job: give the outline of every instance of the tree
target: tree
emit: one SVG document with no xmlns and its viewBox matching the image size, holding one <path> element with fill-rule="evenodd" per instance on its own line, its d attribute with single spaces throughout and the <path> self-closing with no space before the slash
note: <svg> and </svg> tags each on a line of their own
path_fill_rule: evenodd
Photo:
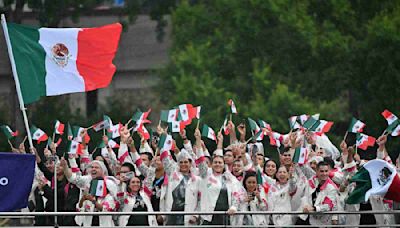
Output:
<svg viewBox="0 0 400 228">
<path fill-rule="evenodd" d="M 370 1 L 367 5 L 359 1 L 324 1 L 320 0 L 304 1 L 291 1 L 255 0 L 247 1 L 216 0 L 212 1 L 181 1 L 172 13 L 173 37 L 173 45 L 168 66 L 161 72 L 164 91 L 164 100 L 170 106 L 188 101 L 204 105 L 210 113 L 206 120 L 217 119 L 218 125 L 222 123 L 225 111 L 223 107 L 227 99 L 233 97 L 243 115 L 264 118 L 279 130 L 288 131 L 287 118 L 295 114 L 321 112 L 321 118 L 335 121 L 334 132 L 338 142 L 345 131 L 350 117 L 355 116 L 367 120 L 367 134 L 378 136 L 386 126 L 380 112 L 387 108 L 398 112 L 397 97 L 399 59 L 396 51 L 399 44 L 399 23 L 400 9 L 398 1 Z"/>
</svg>

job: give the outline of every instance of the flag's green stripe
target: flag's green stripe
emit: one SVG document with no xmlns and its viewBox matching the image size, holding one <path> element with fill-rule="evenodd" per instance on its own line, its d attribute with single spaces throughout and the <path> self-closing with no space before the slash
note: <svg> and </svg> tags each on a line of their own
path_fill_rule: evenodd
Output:
<svg viewBox="0 0 400 228">
<path fill-rule="evenodd" d="M 35 28 L 20 25 L 12 23 L 7 24 L 14 57 L 21 88 L 23 98 L 25 104 L 28 104 L 38 100 L 42 96 L 46 95 L 45 77 L 46 73 L 45 66 L 45 60 L 46 54 L 44 49 L 39 43 L 39 31 Z"/>
<path fill-rule="evenodd" d="M 349 182 L 356 182 L 356 187 L 350 194 L 346 201 L 347 204 L 358 204 L 365 201 L 365 194 L 368 190 L 372 188 L 372 186 L 370 176 L 368 170 L 364 168 L 361 168 L 352 178 Z"/>
<path fill-rule="evenodd" d="M 292 161 L 297 163 L 299 161 L 301 149 L 300 148 L 296 148 L 294 153 Z"/>
</svg>

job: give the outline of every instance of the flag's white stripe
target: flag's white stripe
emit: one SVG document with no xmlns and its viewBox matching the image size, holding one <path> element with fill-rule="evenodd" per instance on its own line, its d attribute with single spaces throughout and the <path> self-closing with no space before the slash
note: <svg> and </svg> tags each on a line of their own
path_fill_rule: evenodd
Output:
<svg viewBox="0 0 400 228">
<path fill-rule="evenodd" d="M 372 195 L 380 195 L 382 196 L 386 194 L 394 178 L 397 173 L 396 168 L 392 165 L 382 160 L 376 159 L 369 162 L 364 165 L 364 168 L 368 170 L 370 176 L 372 187 L 371 189 L 367 191 L 365 195 L 365 199 L 368 200 L 369 196 Z M 386 170 L 390 170 L 391 174 L 388 176 L 384 175 L 389 173 L 383 172 L 383 170 L 386 166 Z"/>
<path fill-rule="evenodd" d="M 68 28 L 62 29 L 43 28 L 39 29 L 40 35 L 39 42 L 46 52 L 45 67 L 46 65 L 46 93 L 48 96 L 69 93 L 85 91 L 85 85 L 83 77 L 79 74 L 76 63 L 78 52 L 78 36 L 79 28 Z M 63 43 L 68 49 L 68 64 L 63 67 L 57 65 L 53 58 L 52 48 L 58 43 Z"/>
</svg>

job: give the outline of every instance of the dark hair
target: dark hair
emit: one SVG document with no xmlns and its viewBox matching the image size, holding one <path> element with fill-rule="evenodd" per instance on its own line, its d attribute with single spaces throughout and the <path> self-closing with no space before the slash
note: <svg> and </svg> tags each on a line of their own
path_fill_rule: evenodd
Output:
<svg viewBox="0 0 400 228">
<path fill-rule="evenodd" d="M 143 185 L 143 177 L 139 176 L 135 176 L 130 179 L 129 180 L 127 183 L 126 187 L 126 191 L 130 193 L 131 191 L 129 187 L 130 183 L 130 181 L 134 178 L 138 178 L 140 181 L 139 192 Z"/>
<path fill-rule="evenodd" d="M 143 152 L 139 154 L 142 155 L 147 155 L 147 156 L 150 162 L 153 158 L 153 157 L 152 153 L 148 152 Z"/>
<path fill-rule="evenodd" d="M 282 155 L 284 153 L 289 152 L 290 148 L 291 147 L 283 147 L 283 149 L 280 149 L 279 153 L 280 151 L 280 155 Z"/>
<path fill-rule="evenodd" d="M 256 172 L 252 171 L 247 171 L 244 176 L 243 181 L 243 185 L 247 192 L 247 187 L 246 182 L 248 178 L 252 177 L 256 177 L 257 180 L 257 176 Z"/>
<path fill-rule="evenodd" d="M 122 164 L 121 167 L 128 167 L 130 171 L 135 172 L 133 173 L 137 173 L 135 171 L 135 168 L 133 164 L 126 162 Z"/>
<path fill-rule="evenodd" d="M 265 168 L 266 170 L 267 163 L 271 161 L 271 162 L 275 163 L 275 166 L 278 167 L 278 165 L 276 161 L 272 159 L 270 159 L 264 163 L 263 169 L 263 173 L 265 173 Z"/>
<path fill-rule="evenodd" d="M 284 167 L 285 168 L 287 172 L 289 172 L 289 168 L 285 165 L 282 165 L 282 164 L 278 167 L 277 168 L 277 172 L 275 173 L 274 178 L 276 180 L 278 180 L 277 176 L 278 172 L 278 170 L 282 167 Z"/>
<path fill-rule="evenodd" d="M 334 169 L 335 164 L 334 160 L 330 157 L 324 157 L 323 160 L 325 162 L 329 165 L 331 169 Z"/>
<path fill-rule="evenodd" d="M 331 166 L 325 161 L 322 161 L 317 164 L 317 169 L 318 169 L 322 166 L 329 166 L 327 167 Z"/>
</svg>

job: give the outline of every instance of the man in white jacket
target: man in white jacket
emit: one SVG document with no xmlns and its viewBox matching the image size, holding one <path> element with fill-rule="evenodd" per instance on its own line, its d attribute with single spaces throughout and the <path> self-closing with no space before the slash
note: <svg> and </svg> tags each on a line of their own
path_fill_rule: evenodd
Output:
<svg viewBox="0 0 400 228">
<path fill-rule="evenodd" d="M 333 211 L 337 210 L 338 190 L 335 184 L 329 177 L 329 165 L 325 162 L 320 162 L 317 166 L 317 171 L 316 176 L 310 179 L 307 191 L 308 191 L 303 198 L 303 211 L 311 213 L 312 212 L 322 212 Z M 309 218 L 310 225 L 326 225 L 337 224 L 338 220 L 338 215 L 316 214 L 311 214 Z M 306 217 L 302 217 L 303 219 Z"/>
</svg>

